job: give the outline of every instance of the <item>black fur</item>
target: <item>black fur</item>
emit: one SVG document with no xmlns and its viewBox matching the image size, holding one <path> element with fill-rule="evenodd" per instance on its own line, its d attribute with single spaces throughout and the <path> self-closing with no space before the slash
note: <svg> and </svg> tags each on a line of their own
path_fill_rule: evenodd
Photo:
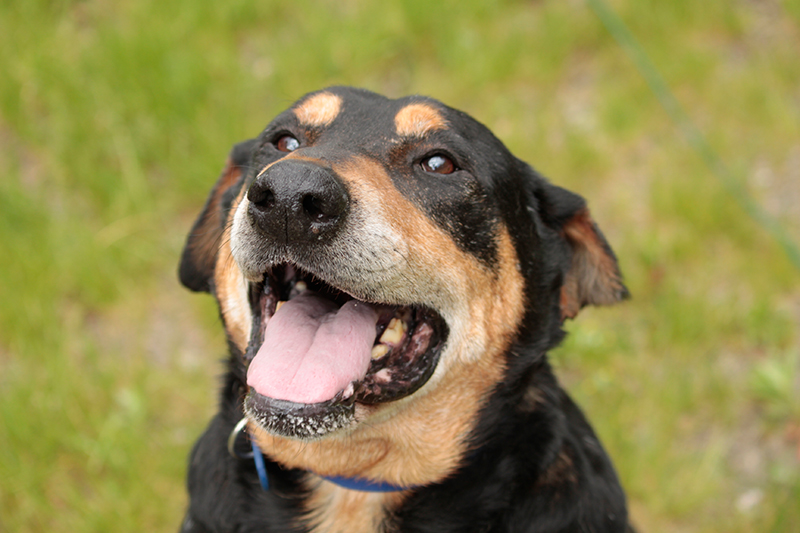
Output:
<svg viewBox="0 0 800 533">
<path fill-rule="evenodd" d="M 505 376 L 485 403 L 471 437 L 471 450 L 457 473 L 435 484 L 417 488 L 386 520 L 383 530 L 407 532 L 631 532 L 623 492 L 610 461 L 582 413 L 559 385 L 545 356 L 563 338 L 560 291 L 574 253 L 561 230 L 586 205 L 581 197 L 549 183 L 531 168 L 511 155 L 487 128 L 462 113 L 420 96 L 393 101 L 361 90 L 333 88 L 344 100 L 343 119 L 327 130 L 306 133 L 313 138 L 341 136 L 359 147 L 365 155 L 384 162 L 397 188 L 452 237 L 459 247 L 491 267 L 498 259 L 495 239 L 498 223 L 509 228 L 525 282 L 526 312 L 516 341 L 508 352 Z M 226 447 L 228 436 L 242 414 L 242 403 L 246 390 L 242 353 L 231 343 L 231 356 L 218 413 L 191 452 L 188 485 L 191 500 L 182 532 L 302 532 L 303 472 L 288 470 L 268 461 L 271 491 L 261 489 L 252 461 L 231 458 Z M 428 103 L 443 112 L 450 127 L 423 140 L 390 150 L 386 149 L 387 127 L 398 110 L 413 101 Z M 237 145 L 231 160 L 245 171 L 239 183 L 220 195 L 223 212 L 244 183 L 253 181 L 254 171 L 281 157 L 270 143 L 297 122 L 289 111 L 277 117 L 258 139 Z M 444 147 L 459 169 L 458 173 L 432 183 L 407 164 Z M 179 271 L 184 284 L 194 290 L 214 290 L 208 267 L 191 254 L 192 234 Z M 610 255 L 610 249 L 598 230 L 597 239 Z M 204 211 L 194 229 L 203 227 Z"/>
</svg>

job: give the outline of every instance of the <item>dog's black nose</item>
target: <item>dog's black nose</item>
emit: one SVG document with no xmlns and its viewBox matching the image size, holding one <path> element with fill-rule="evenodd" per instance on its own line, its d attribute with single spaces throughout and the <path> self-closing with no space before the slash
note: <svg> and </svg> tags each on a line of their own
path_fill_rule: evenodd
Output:
<svg viewBox="0 0 800 533">
<path fill-rule="evenodd" d="M 276 163 L 258 176 L 248 191 L 249 212 L 256 225 L 272 238 L 290 243 L 319 241 L 332 237 L 343 223 L 349 210 L 350 198 L 343 184 L 331 170 L 311 162 L 298 160 L 289 160 Z"/>
</svg>

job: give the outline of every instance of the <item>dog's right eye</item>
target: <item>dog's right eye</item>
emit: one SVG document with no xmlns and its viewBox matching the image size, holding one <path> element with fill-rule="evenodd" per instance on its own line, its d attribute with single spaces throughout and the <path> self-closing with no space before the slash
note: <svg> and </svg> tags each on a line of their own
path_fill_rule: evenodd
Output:
<svg viewBox="0 0 800 533">
<path fill-rule="evenodd" d="M 436 154 L 423 160 L 421 163 L 422 168 L 427 172 L 441 174 L 450 174 L 456 171 L 457 169 L 454 163 L 450 158 L 443 155 Z"/>
<path fill-rule="evenodd" d="M 274 144 L 279 151 L 286 152 L 292 152 L 299 148 L 300 144 L 298 140 L 294 137 L 290 135 L 284 135 L 277 139 Z"/>
</svg>

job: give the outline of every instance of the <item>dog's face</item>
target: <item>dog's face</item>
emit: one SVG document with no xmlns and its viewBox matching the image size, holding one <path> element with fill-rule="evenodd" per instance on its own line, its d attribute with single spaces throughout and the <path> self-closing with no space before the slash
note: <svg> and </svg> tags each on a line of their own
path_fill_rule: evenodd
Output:
<svg viewBox="0 0 800 533">
<path fill-rule="evenodd" d="M 486 399 L 505 382 L 507 369 L 524 359 L 531 362 L 560 339 L 560 323 L 586 304 L 609 304 L 625 296 L 616 262 L 580 197 L 552 185 L 515 157 L 484 127 L 463 113 L 421 96 L 392 100 L 360 89 L 334 88 L 307 95 L 275 119 L 257 139 L 238 145 L 189 237 L 181 266 L 181 281 L 193 290 L 208 290 L 216 296 L 232 348 L 246 372 L 250 391 L 244 405 L 255 432 L 265 432 L 276 449 L 298 440 L 306 443 L 380 441 L 375 457 L 387 455 L 391 441 L 442 440 L 448 442 L 447 457 L 462 452 Z"/>
</svg>

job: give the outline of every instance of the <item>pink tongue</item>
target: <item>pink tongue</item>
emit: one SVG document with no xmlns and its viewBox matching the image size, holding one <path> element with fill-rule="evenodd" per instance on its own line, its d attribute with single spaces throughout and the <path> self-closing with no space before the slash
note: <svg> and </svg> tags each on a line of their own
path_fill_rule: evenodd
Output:
<svg viewBox="0 0 800 533">
<path fill-rule="evenodd" d="M 350 383 L 364 377 L 371 361 L 371 351 L 376 333 L 377 313 L 370 305 L 354 300 L 349 301 L 339 308 L 335 303 L 310 291 L 307 291 L 282 305 L 268 321 L 263 344 L 248 368 L 247 383 L 259 393 L 270 398 L 308 404 L 330 400 Z"/>
</svg>

